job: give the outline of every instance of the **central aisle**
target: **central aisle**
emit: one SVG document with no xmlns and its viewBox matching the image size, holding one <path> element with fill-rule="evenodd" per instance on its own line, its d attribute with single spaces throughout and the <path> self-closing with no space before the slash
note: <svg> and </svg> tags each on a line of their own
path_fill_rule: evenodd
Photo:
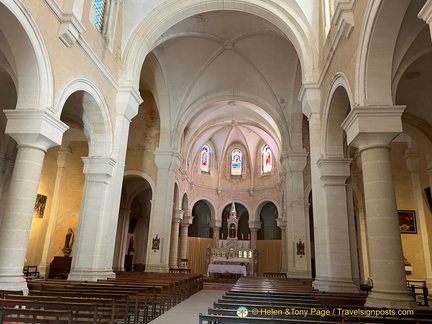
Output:
<svg viewBox="0 0 432 324">
<path fill-rule="evenodd" d="M 175 306 L 168 311 L 163 314 L 150 322 L 152 324 L 164 324 L 168 323 L 185 324 L 189 324 L 198 323 L 199 318 L 198 317 L 199 313 L 207 314 L 208 307 L 213 307 L 213 302 L 222 297 L 226 290 L 206 290 L 204 289 L 193 295 L 186 300 Z"/>
</svg>

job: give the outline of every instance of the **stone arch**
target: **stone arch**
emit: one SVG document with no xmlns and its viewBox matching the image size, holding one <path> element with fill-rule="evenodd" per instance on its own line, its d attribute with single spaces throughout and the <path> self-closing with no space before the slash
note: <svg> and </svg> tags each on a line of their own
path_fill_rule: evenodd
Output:
<svg viewBox="0 0 432 324">
<path fill-rule="evenodd" d="M 214 213 L 214 210 L 208 200 L 204 199 L 200 199 L 192 205 L 192 210 L 193 220 L 192 224 L 189 226 L 188 231 L 189 232 L 188 236 L 191 237 L 213 238 L 213 231 L 210 225 L 211 223 L 212 217 Z M 204 216 L 207 219 L 203 219 Z"/>
<path fill-rule="evenodd" d="M 18 95 L 16 109 L 45 109 L 51 107 L 54 93 L 53 86 L 52 72 L 49 57 L 42 37 L 35 22 L 34 22 L 22 3 L 18 1 L 0 2 L 0 28 L 4 41 L 0 42 L 0 50 L 6 53 L 13 74 L 13 78 L 16 83 L 17 91 Z"/>
<path fill-rule="evenodd" d="M 351 109 L 353 102 L 351 88 L 347 79 L 343 73 L 337 73 L 333 79 L 332 84 L 324 108 L 323 128 L 322 147 L 324 147 L 324 154 L 328 157 L 344 157 L 344 131 L 341 125 L 344 120 Z"/>
<path fill-rule="evenodd" d="M 315 77 L 318 59 L 317 54 L 317 49 L 309 25 L 301 15 L 295 14 L 298 11 L 296 2 L 283 3 L 274 5 L 254 0 L 249 2 L 239 1 L 226 1 L 222 3 L 216 2 L 212 5 L 203 0 L 196 0 L 188 2 L 167 1 L 155 9 L 149 19 L 142 22 L 135 30 L 125 47 L 124 53 L 123 68 L 125 72 L 122 77 L 124 82 L 131 82 L 136 87 L 139 82 L 139 74 L 135 71 L 140 71 L 145 58 L 155 45 L 158 38 L 165 30 L 184 19 L 191 16 L 205 12 L 219 10 L 233 10 L 240 11 L 256 15 L 271 22 L 281 30 L 290 39 L 299 55 L 303 70 L 303 78 L 304 82 L 311 82 Z"/>
<path fill-rule="evenodd" d="M 399 0 L 377 0 L 375 1 L 370 1 L 364 15 L 365 19 L 360 33 L 356 65 L 356 69 L 357 73 L 356 78 L 355 102 L 361 106 L 374 105 L 393 105 L 392 86 L 392 74 L 393 54 L 398 35 L 399 29 L 404 17 L 406 10 L 410 3 L 409 1 Z"/>
<path fill-rule="evenodd" d="M 112 125 L 109 114 L 109 109 L 104 97 L 98 88 L 90 81 L 86 79 L 75 79 L 66 84 L 60 93 L 57 101 L 55 107 L 56 114 L 60 117 L 64 109 L 65 104 L 74 94 L 79 96 L 82 101 L 82 120 L 77 122 L 82 122 L 83 131 L 89 143 L 89 156 L 108 156 L 112 151 L 113 140 Z"/>
<path fill-rule="evenodd" d="M 259 215 L 261 223 L 261 227 L 257 233 L 258 237 L 256 237 L 260 240 L 272 239 L 281 239 L 281 228 L 277 226 L 277 221 L 279 210 L 276 204 L 269 200 L 265 200 L 260 204 L 259 212 L 257 216 Z M 268 211 L 274 214 L 265 218 L 261 215 L 265 209 L 267 211 L 266 215 L 269 215 Z M 274 224 L 271 223 L 271 218 L 276 212 L 276 216 L 274 219 Z M 271 233 L 266 233 L 266 229 L 271 231 Z M 272 206 L 274 206 L 274 210 L 272 212 Z"/>
</svg>

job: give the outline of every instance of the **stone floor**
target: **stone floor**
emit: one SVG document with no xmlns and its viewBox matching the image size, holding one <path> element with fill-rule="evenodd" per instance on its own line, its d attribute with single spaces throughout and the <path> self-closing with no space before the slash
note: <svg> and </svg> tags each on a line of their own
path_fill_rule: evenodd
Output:
<svg viewBox="0 0 432 324">
<path fill-rule="evenodd" d="M 209 290 L 203 289 L 179 304 L 175 306 L 168 311 L 163 314 L 150 322 L 152 324 L 166 324 L 170 323 L 181 324 L 193 324 L 198 323 L 198 317 L 199 313 L 207 314 L 208 307 L 212 307 L 214 302 L 224 294 L 226 290 L 213 289 Z"/>
</svg>

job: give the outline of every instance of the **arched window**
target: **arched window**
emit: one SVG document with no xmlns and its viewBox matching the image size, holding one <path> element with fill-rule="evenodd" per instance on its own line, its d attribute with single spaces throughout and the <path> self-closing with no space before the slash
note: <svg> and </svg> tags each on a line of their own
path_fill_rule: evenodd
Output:
<svg viewBox="0 0 432 324">
<path fill-rule="evenodd" d="M 262 151 L 262 167 L 263 173 L 268 173 L 272 171 L 273 158 L 271 149 L 270 148 L 268 145 L 264 145 Z"/>
<path fill-rule="evenodd" d="M 203 145 L 201 150 L 200 161 L 200 168 L 202 172 L 210 172 L 210 151 L 208 146 L 207 145 Z"/>
<path fill-rule="evenodd" d="M 231 154 L 231 175 L 236 176 L 238 176 L 242 174 L 242 153 L 240 149 L 234 149 Z"/>
<path fill-rule="evenodd" d="M 102 32 L 104 26 L 106 9 L 108 0 L 94 0 L 94 8 L 95 14 L 94 21 L 94 25 L 99 32 Z"/>
</svg>

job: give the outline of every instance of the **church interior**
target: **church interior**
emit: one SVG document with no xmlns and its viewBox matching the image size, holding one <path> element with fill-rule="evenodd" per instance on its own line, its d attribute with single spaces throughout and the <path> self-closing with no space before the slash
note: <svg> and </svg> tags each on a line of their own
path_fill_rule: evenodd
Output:
<svg viewBox="0 0 432 324">
<path fill-rule="evenodd" d="M 29 291 L 23 268 L 37 266 L 38 277 L 93 281 L 112 279 L 120 272 L 168 273 L 176 269 L 211 277 L 226 275 L 253 277 L 271 273 L 311 280 L 313 288 L 324 292 L 357 293 L 365 287 L 371 287 L 365 306 L 411 308 L 414 302 L 407 289 L 407 280 L 432 288 L 432 88 L 432 0 L 193 0 L 189 1 L 99 0 L 0 0 L 0 211 L 0 290 Z"/>
</svg>

